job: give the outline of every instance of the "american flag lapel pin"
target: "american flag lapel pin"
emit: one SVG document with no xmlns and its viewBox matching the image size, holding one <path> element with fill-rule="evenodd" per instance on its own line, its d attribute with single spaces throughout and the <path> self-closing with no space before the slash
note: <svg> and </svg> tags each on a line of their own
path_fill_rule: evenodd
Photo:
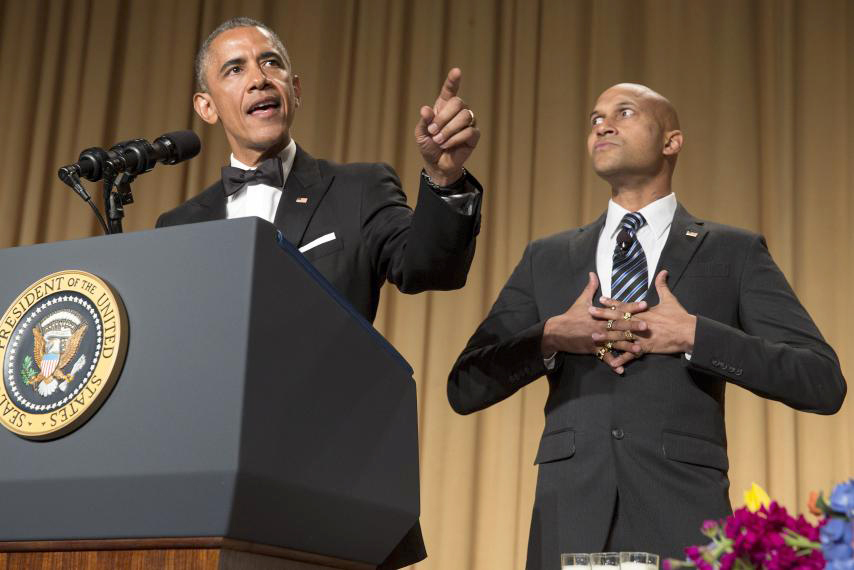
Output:
<svg viewBox="0 0 854 570">
<path fill-rule="evenodd" d="M 696 238 L 698 236 L 698 232 L 690 230 L 687 230 L 685 235 L 692 238 Z"/>
<path fill-rule="evenodd" d="M 308 197 L 302 196 L 297 198 L 296 198 L 295 202 L 301 204 L 307 204 L 308 202 Z"/>
</svg>

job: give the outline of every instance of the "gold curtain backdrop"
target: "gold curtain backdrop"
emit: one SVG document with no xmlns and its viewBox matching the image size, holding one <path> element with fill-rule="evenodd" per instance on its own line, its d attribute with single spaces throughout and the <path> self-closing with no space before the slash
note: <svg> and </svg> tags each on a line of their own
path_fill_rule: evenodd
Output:
<svg viewBox="0 0 854 570">
<path fill-rule="evenodd" d="M 679 110 L 686 141 L 674 181 L 679 200 L 695 215 L 764 233 L 774 257 L 841 360 L 846 377 L 854 378 L 854 314 L 849 283 L 854 282 L 854 109 L 854 0 L 217 0 L 0 0 L 0 223 L 0 248 L 98 235 L 99 231 L 87 206 L 56 178 L 57 167 L 74 161 L 81 149 L 190 127 L 202 137 L 202 155 L 185 165 L 158 168 L 135 182 L 136 203 L 128 208 L 125 231 L 152 229 L 157 216 L 215 181 L 229 153 L 221 128 L 204 125 L 191 110 L 193 54 L 205 36 L 223 20 L 241 14 L 261 19 L 277 30 L 287 46 L 303 85 L 303 101 L 293 129 L 294 138 L 313 155 L 341 161 L 388 161 L 398 170 L 414 204 L 420 163 L 412 133 L 421 104 L 431 104 L 449 67 L 463 68 L 462 95 L 475 111 L 484 134 L 469 166 L 486 188 L 482 232 L 467 286 L 461 291 L 404 296 L 387 287 L 376 325 L 414 366 L 419 401 L 422 519 L 429 557 L 419 569 L 513 569 L 523 567 L 536 473 L 532 462 L 542 428 L 546 381 L 538 381 L 505 402 L 467 418 L 455 415 L 446 401 L 446 373 L 531 240 L 591 221 L 604 210 L 610 192 L 589 167 L 585 145 L 589 113 L 598 93 L 621 80 L 645 83 L 669 97 Z M 727 412 L 733 502 L 741 504 L 741 491 L 755 480 L 790 509 L 803 511 L 808 494 L 854 474 L 854 405 L 851 397 L 834 417 L 801 414 L 730 385 Z"/>
</svg>

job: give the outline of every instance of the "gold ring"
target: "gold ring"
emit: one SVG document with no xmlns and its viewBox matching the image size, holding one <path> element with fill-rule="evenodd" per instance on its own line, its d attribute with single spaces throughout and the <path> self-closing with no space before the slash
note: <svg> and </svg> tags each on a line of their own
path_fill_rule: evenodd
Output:
<svg viewBox="0 0 854 570">
<path fill-rule="evenodd" d="M 473 127 L 472 128 L 476 126 L 476 122 L 475 115 L 471 109 L 467 109 L 465 110 L 469 112 L 471 118 L 470 120 L 469 127 Z"/>
<path fill-rule="evenodd" d="M 623 319 L 628 321 L 629 320 L 632 318 L 632 313 L 628 312 L 625 312 L 623 315 Z"/>
<path fill-rule="evenodd" d="M 613 326 L 614 320 L 608 320 L 606 326 L 607 330 L 612 330 Z"/>
<path fill-rule="evenodd" d="M 603 346 L 609 351 L 611 351 L 613 348 L 613 343 L 609 341 Z"/>
<path fill-rule="evenodd" d="M 629 341 L 633 341 L 635 338 L 631 330 L 625 330 L 624 333 L 624 337 Z"/>
<path fill-rule="evenodd" d="M 605 347 L 601 347 L 595 353 L 596 357 L 600 360 L 604 360 L 604 356 L 608 351 Z"/>
</svg>

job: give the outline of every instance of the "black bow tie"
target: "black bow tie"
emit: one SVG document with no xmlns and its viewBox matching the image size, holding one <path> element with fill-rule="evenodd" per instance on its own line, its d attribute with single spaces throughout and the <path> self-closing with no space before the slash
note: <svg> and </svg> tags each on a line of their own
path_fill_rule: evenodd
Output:
<svg viewBox="0 0 854 570">
<path fill-rule="evenodd" d="M 283 175 L 281 158 L 273 157 L 262 161 L 256 170 L 244 170 L 239 168 L 228 166 L 222 167 L 222 181 L 226 196 L 230 196 L 247 184 L 265 184 L 272 187 L 281 189 L 283 186 Z"/>
</svg>

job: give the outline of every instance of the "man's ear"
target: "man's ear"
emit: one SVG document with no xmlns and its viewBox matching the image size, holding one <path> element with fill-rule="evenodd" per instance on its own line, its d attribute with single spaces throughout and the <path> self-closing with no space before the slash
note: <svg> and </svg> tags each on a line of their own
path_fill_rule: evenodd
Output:
<svg viewBox="0 0 854 570">
<path fill-rule="evenodd" d="M 293 75 L 293 84 L 295 99 L 295 106 L 298 107 L 300 106 L 301 94 L 301 88 L 300 79 L 298 75 Z"/>
<path fill-rule="evenodd" d="M 676 156 L 680 151 L 683 144 L 683 133 L 679 130 L 673 130 L 675 131 L 670 131 L 665 135 L 666 139 L 662 153 L 666 156 Z"/>
<path fill-rule="evenodd" d="M 193 95 L 193 105 L 196 112 L 202 120 L 211 125 L 215 124 L 218 120 L 218 112 L 215 103 L 209 94 L 204 92 L 198 92 Z"/>
</svg>

